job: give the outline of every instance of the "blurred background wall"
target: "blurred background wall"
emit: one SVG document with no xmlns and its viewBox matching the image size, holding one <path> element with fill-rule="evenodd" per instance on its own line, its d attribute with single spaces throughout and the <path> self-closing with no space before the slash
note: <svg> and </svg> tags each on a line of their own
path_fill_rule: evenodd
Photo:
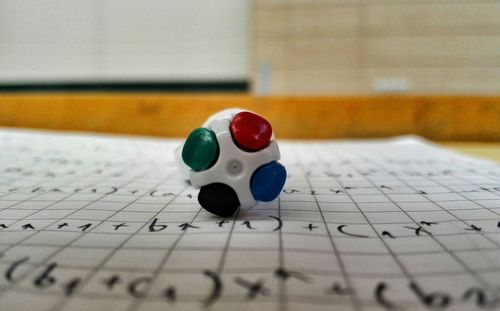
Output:
<svg viewBox="0 0 500 311">
<path fill-rule="evenodd" d="M 39 0 L 0 1 L 0 84 L 23 83 L 129 81 L 188 81 L 247 81 L 254 93 L 290 95 L 305 94 L 367 94 L 383 92 L 437 93 L 500 93 L 500 2 L 496 0 L 261 0 L 168 1 L 156 0 L 131 1 L 115 0 Z"/>
<path fill-rule="evenodd" d="M 250 6 L 248 1 L 234 0 L 201 1 L 195 0 L 172 1 L 154 0 L 129 1 L 119 0 L 36 0 L 1 0 L 0 5 L 0 83 L 21 83 L 130 81 L 201 81 L 210 80 L 225 81 L 246 80 L 248 76 L 248 61 L 250 53 L 248 47 Z"/>
<path fill-rule="evenodd" d="M 252 18 L 253 30 L 252 78 L 255 92 L 266 94 L 322 94 L 392 92 L 433 93 L 500 93 L 500 2 L 496 0 L 330 0 L 260 0 L 254 2 Z"/>
<path fill-rule="evenodd" d="M 143 0 L 0 0 L 0 126 L 43 128 L 167 136 L 184 136 L 210 114 L 220 109 L 237 106 L 253 110 L 269 118 L 281 137 L 294 138 L 333 138 L 376 137 L 415 133 L 436 140 L 500 141 L 500 2 L 496 0 Z"/>
</svg>

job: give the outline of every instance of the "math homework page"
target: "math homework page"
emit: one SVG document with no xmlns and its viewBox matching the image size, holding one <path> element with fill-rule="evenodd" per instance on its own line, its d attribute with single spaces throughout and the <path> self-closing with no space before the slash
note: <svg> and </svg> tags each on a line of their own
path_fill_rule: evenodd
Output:
<svg viewBox="0 0 500 311">
<path fill-rule="evenodd" d="M 500 309 L 500 166 L 496 164 L 452 153 L 415 138 L 357 141 L 280 142 L 282 160 L 289 174 L 284 190 L 278 199 L 223 219 L 204 211 L 197 202 L 197 192 L 183 177 L 175 165 L 173 152 L 181 140 L 169 140 L 9 130 L 3 129 L 0 133 L 0 310 L 362 310 L 419 310 L 436 309 L 467 310 Z"/>
</svg>

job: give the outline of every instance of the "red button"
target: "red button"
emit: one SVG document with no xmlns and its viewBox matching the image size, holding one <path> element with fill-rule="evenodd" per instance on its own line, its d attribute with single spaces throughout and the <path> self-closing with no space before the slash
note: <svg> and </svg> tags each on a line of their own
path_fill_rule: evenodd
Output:
<svg viewBox="0 0 500 311">
<path fill-rule="evenodd" d="M 237 114 L 233 119 L 230 125 L 230 129 L 233 139 L 240 148 L 249 151 L 257 151 L 268 146 L 272 135 L 272 128 L 270 123 L 263 118 L 253 113 L 244 111 Z"/>
</svg>

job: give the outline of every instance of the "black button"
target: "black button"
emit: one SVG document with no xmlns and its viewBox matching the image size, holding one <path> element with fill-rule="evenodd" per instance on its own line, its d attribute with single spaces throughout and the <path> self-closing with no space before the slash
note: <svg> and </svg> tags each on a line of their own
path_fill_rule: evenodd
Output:
<svg viewBox="0 0 500 311">
<path fill-rule="evenodd" d="M 218 216 L 226 218 L 230 216 L 237 210 L 240 205 L 238 197 L 235 191 L 229 186 L 225 184 L 221 183 L 213 183 L 205 186 L 202 186 L 198 195 L 198 201 L 204 209 Z"/>
</svg>

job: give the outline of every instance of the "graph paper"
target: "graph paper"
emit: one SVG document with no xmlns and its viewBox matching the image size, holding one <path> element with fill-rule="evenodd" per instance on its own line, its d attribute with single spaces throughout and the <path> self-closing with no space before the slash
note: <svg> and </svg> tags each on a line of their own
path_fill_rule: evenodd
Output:
<svg viewBox="0 0 500 311">
<path fill-rule="evenodd" d="M 283 161 L 289 174 L 284 190 L 277 200 L 246 210 L 239 210 L 233 217 L 222 219 L 204 211 L 197 202 L 197 193 L 176 169 L 173 151 L 182 141 L 154 139 L 0 130 L 0 310 L 199 310 L 417 310 L 436 309 L 467 310 L 500 308 L 500 167 L 496 164 L 451 153 L 416 138 L 358 141 L 279 142 Z"/>
</svg>

